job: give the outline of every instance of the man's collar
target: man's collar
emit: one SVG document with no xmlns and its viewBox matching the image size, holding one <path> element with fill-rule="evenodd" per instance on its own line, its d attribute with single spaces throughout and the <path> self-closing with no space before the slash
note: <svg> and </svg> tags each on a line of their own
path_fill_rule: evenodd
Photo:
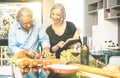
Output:
<svg viewBox="0 0 120 78">
<path fill-rule="evenodd" d="M 21 25 L 17 20 L 17 27 L 18 29 L 22 29 Z"/>
</svg>

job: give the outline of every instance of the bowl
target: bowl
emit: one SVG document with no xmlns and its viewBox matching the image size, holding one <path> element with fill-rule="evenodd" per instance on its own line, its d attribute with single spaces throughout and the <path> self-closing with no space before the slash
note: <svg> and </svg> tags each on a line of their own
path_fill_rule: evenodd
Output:
<svg viewBox="0 0 120 78">
<path fill-rule="evenodd" d="M 49 69 L 50 73 L 53 73 L 59 75 L 64 75 L 62 76 L 67 75 L 71 75 L 75 73 L 78 69 L 78 68 L 79 67 L 70 65 L 58 64 L 50 64 L 52 65 L 48 65 L 47 68 Z"/>
</svg>

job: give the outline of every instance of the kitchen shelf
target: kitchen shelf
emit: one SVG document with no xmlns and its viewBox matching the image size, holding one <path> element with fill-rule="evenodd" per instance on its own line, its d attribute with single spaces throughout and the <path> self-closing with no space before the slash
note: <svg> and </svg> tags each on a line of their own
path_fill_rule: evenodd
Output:
<svg viewBox="0 0 120 78">
<path fill-rule="evenodd" d="M 89 0 L 88 7 L 88 13 L 96 13 L 98 9 L 102 9 L 103 7 L 103 0 L 91 0 L 90 2 Z"/>
<path fill-rule="evenodd" d="M 98 9 L 102 9 L 103 7 L 103 0 L 98 0 Z"/>
<path fill-rule="evenodd" d="M 115 6 L 120 5 L 120 0 L 105 0 L 106 6 L 106 8 L 114 7 Z"/>
<path fill-rule="evenodd" d="M 97 1 L 93 2 L 92 2 L 88 4 L 88 13 L 92 13 L 96 12 L 97 8 Z"/>
<path fill-rule="evenodd" d="M 98 11 L 96 10 L 92 10 L 94 11 L 90 11 L 87 13 L 96 13 Z"/>
<path fill-rule="evenodd" d="M 106 8 L 104 11 L 105 15 L 104 13 L 104 18 L 107 19 L 113 19 L 120 18 L 120 5 L 115 5 L 117 6 L 113 6 L 109 8 Z"/>
<path fill-rule="evenodd" d="M 119 8 L 120 6 L 120 5 L 117 5 L 113 6 L 108 8 Z"/>
<path fill-rule="evenodd" d="M 107 19 L 115 19 L 120 18 L 120 0 L 105 0 L 105 4 L 106 4 L 104 11 L 104 18 Z"/>
<path fill-rule="evenodd" d="M 106 20 L 115 19 L 116 19 L 120 18 L 120 16 L 112 16 L 114 17 L 105 18 Z"/>
<path fill-rule="evenodd" d="M 120 34 L 119 33 L 120 33 L 120 0 L 88 0 L 86 2 L 87 3 L 87 9 L 88 11 L 87 12 L 88 13 L 86 18 L 87 18 L 87 22 L 89 22 L 88 25 L 89 28 L 92 28 L 92 26 L 94 26 L 94 25 L 100 25 L 100 26 L 108 25 L 109 26 L 110 25 L 110 28 L 113 25 L 113 26 L 115 25 L 119 27 L 116 30 L 118 29 L 118 33 L 116 32 L 116 34 L 115 34 L 117 39 L 118 38 L 118 42 L 120 44 Z M 118 37 L 117 36 L 116 34 L 118 34 Z M 91 29 L 90 31 L 92 31 Z M 104 22 L 106 22 L 104 23 Z M 109 30 L 108 31 L 109 32 Z M 90 34 L 92 36 L 91 34 Z M 107 24 L 108 23 L 108 24 Z M 106 26 L 107 27 L 107 26 Z M 89 35 L 89 34 L 88 35 Z M 107 38 L 107 37 L 106 37 Z M 111 37 L 112 38 L 112 37 Z"/>
</svg>

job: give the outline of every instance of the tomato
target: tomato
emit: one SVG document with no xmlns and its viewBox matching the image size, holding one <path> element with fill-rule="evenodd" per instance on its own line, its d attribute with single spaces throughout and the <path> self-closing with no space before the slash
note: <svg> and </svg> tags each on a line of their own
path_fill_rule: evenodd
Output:
<svg viewBox="0 0 120 78">
<path fill-rule="evenodd" d="M 37 53 L 35 53 L 35 58 L 38 59 L 41 57 L 41 54 Z"/>
<path fill-rule="evenodd" d="M 50 73 L 49 69 L 47 69 L 43 70 L 47 73 L 45 74 L 50 74 Z"/>
<path fill-rule="evenodd" d="M 24 67 L 22 70 L 23 75 L 24 74 L 30 71 L 30 68 L 28 67 Z"/>
<path fill-rule="evenodd" d="M 41 64 L 44 62 L 40 60 L 39 61 L 38 59 L 38 63 Z"/>
<path fill-rule="evenodd" d="M 41 70 L 41 66 L 37 66 L 39 70 L 40 68 Z"/>
<path fill-rule="evenodd" d="M 45 64 L 45 66 L 52 64 L 50 61 L 46 61 Z"/>
<path fill-rule="evenodd" d="M 26 59 L 23 61 L 23 65 L 28 66 L 30 65 L 30 60 Z"/>
<path fill-rule="evenodd" d="M 18 57 L 19 58 L 28 58 L 29 57 L 27 51 L 23 51 L 25 50 L 21 51 L 20 50 Z"/>
<path fill-rule="evenodd" d="M 41 63 L 41 67 L 42 69 L 45 65 L 45 63 Z"/>
<path fill-rule="evenodd" d="M 38 65 L 38 61 L 36 60 L 34 60 L 30 63 L 32 63 L 32 66 L 37 66 Z"/>
<path fill-rule="evenodd" d="M 36 67 L 32 67 L 32 72 L 37 72 L 39 70 L 37 66 Z"/>
</svg>

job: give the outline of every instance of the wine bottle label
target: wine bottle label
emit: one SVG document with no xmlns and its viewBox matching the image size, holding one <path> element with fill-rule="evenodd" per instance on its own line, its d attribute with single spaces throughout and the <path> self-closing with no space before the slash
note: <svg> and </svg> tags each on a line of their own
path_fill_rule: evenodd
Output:
<svg viewBox="0 0 120 78">
<path fill-rule="evenodd" d="M 82 57 L 81 55 L 81 64 L 88 65 L 89 65 L 89 56 L 88 55 L 84 55 L 84 53 Z"/>
<path fill-rule="evenodd" d="M 82 48 L 81 46 L 81 64 L 88 65 L 89 65 L 89 49 L 87 45 L 86 44 L 83 44 Z"/>
</svg>

